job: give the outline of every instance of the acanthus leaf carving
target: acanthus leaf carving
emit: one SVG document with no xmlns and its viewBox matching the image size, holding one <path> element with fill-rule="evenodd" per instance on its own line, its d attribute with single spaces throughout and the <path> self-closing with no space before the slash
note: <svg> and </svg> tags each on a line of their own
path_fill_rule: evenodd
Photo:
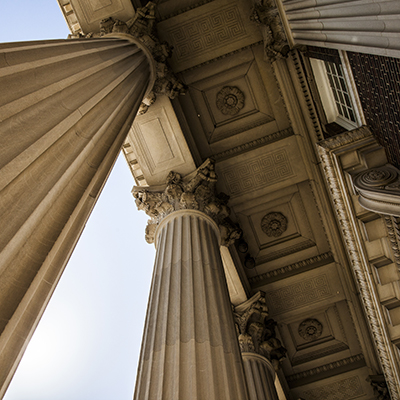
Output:
<svg viewBox="0 0 400 400">
<path fill-rule="evenodd" d="M 290 49 L 282 23 L 280 19 L 279 13 L 276 7 L 274 0 L 254 0 L 254 4 L 250 18 L 250 20 L 258 24 L 262 33 L 264 41 L 264 48 L 265 56 L 273 62 L 277 59 L 285 58 L 290 50 Z"/>
<path fill-rule="evenodd" d="M 138 115 L 145 114 L 151 105 L 155 102 L 157 95 L 165 95 L 171 99 L 186 93 L 186 87 L 174 74 L 167 64 L 167 59 L 171 57 L 173 47 L 166 42 L 160 42 L 156 33 L 156 18 L 155 16 L 156 4 L 150 1 L 145 6 L 137 9 L 133 18 L 126 22 L 110 17 L 103 19 L 100 23 L 100 29 L 99 33 L 95 33 L 91 32 L 85 35 L 80 34 L 70 35 L 71 38 L 92 38 L 108 36 L 115 34 L 128 34 L 137 40 L 149 50 L 154 60 L 155 70 L 155 81 L 152 90 L 148 92 L 146 96 L 143 100 L 138 111 Z"/>
<path fill-rule="evenodd" d="M 280 362 L 285 358 L 286 350 L 282 345 L 280 341 L 276 336 L 276 327 L 277 323 L 272 319 L 268 318 L 268 309 L 266 303 L 264 292 L 260 291 L 245 302 L 235 307 L 233 311 L 237 330 L 240 348 L 242 352 L 251 352 L 260 354 L 268 359 L 277 370 L 280 366 Z"/>
<path fill-rule="evenodd" d="M 217 176 L 215 172 L 215 161 L 208 159 L 195 171 L 186 177 L 182 177 L 178 172 L 171 171 L 167 177 L 165 186 L 161 187 L 134 187 L 133 194 L 137 206 L 139 210 L 143 210 L 150 218 L 146 231 L 146 241 L 153 244 L 156 228 L 163 218 L 175 211 L 182 210 L 198 210 L 203 212 L 214 220 L 219 227 L 221 235 L 221 245 L 228 246 L 241 237 L 241 231 L 229 218 L 230 210 L 227 204 L 230 197 L 223 193 L 217 193 L 216 188 Z"/>
</svg>

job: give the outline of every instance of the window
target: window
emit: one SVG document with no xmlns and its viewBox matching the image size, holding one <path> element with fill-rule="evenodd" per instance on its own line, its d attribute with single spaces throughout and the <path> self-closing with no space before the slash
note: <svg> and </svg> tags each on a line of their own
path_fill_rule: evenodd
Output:
<svg viewBox="0 0 400 400">
<path fill-rule="evenodd" d="M 353 105 L 350 96 L 341 64 L 336 64 L 332 62 L 325 61 L 325 66 L 330 85 L 334 98 L 338 113 L 342 117 L 354 123 L 358 122 L 357 121 L 353 109 Z"/>
<path fill-rule="evenodd" d="M 310 62 L 326 119 L 327 125 L 332 124 L 337 124 L 346 129 L 351 130 L 365 123 L 363 114 L 351 72 L 345 52 L 340 52 L 341 64 L 328 61 L 323 61 L 318 59 L 310 58 Z"/>
</svg>

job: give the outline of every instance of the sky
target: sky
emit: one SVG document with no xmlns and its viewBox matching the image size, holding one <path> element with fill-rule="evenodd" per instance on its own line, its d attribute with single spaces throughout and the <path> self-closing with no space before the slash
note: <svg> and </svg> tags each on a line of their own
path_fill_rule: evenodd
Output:
<svg viewBox="0 0 400 400">
<path fill-rule="evenodd" d="M 137 211 L 130 191 L 135 183 L 124 158 L 120 155 L 87 225 L 17 370 L 4 399 L 13 400 L 132 400 L 137 366 L 154 258 L 154 246 L 146 243 L 143 236 L 148 216 Z M 0 0 L 0 10 L 3 18 L 0 30 L 0 42 L 66 38 L 69 32 L 56 0 Z"/>
</svg>

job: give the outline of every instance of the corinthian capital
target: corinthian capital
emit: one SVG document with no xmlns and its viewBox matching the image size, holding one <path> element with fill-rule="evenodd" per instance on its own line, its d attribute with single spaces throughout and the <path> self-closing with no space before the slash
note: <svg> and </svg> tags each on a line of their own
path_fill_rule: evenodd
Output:
<svg viewBox="0 0 400 400">
<path fill-rule="evenodd" d="M 241 236 L 241 230 L 229 219 L 230 210 L 227 204 L 229 196 L 223 193 L 217 193 L 216 188 L 217 176 L 215 172 L 215 164 L 213 160 L 207 159 L 197 170 L 183 178 L 179 173 L 171 171 L 167 177 L 165 186 L 151 187 L 146 188 L 140 187 L 134 187 L 133 194 L 138 209 L 146 212 L 150 219 L 146 228 L 146 242 L 153 243 L 156 228 L 163 218 L 175 211 L 182 210 L 198 210 L 203 212 L 214 220 L 218 225 L 220 230 L 222 245 L 228 246 Z"/>
<path fill-rule="evenodd" d="M 253 7 L 251 13 L 250 20 L 256 23 L 259 27 L 263 36 L 264 42 L 264 48 L 265 56 L 273 62 L 277 59 L 286 57 L 290 49 L 282 23 L 274 0 L 253 0 Z"/>
<path fill-rule="evenodd" d="M 111 17 L 104 19 L 100 22 L 100 29 L 99 33 L 88 32 L 84 37 L 89 38 L 111 36 L 122 38 L 125 36 L 133 39 L 147 49 L 153 60 L 153 68 L 155 82 L 151 90 L 147 93 L 140 106 L 138 114 L 142 114 L 146 113 L 149 107 L 155 102 L 157 95 L 165 95 L 172 99 L 179 95 L 185 94 L 186 90 L 186 86 L 179 80 L 176 77 L 167 64 L 167 60 L 172 54 L 172 47 L 166 42 L 160 42 L 156 33 L 156 19 L 155 14 L 156 4 L 150 1 L 143 7 L 137 9 L 134 17 L 127 21 L 122 21 Z M 80 33 L 69 37 L 81 38 L 83 35 Z"/>
<path fill-rule="evenodd" d="M 240 349 L 244 353 L 253 352 L 261 355 L 265 357 L 278 369 L 281 360 L 285 358 L 286 350 L 282 345 L 275 332 L 276 322 L 272 319 L 268 319 L 268 310 L 265 299 L 265 293 L 260 291 L 245 302 L 239 305 L 234 308 L 234 314 L 237 330 Z"/>
</svg>

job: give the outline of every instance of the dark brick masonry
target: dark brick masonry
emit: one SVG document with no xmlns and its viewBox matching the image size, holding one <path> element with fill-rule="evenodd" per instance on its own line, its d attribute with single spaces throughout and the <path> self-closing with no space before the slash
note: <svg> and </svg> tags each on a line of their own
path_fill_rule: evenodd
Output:
<svg viewBox="0 0 400 400">
<path fill-rule="evenodd" d="M 400 169 L 400 59 L 366 54 L 347 52 L 348 56 L 366 120 L 374 135 L 382 146 L 386 149 L 387 156 L 390 163 Z"/>
</svg>

